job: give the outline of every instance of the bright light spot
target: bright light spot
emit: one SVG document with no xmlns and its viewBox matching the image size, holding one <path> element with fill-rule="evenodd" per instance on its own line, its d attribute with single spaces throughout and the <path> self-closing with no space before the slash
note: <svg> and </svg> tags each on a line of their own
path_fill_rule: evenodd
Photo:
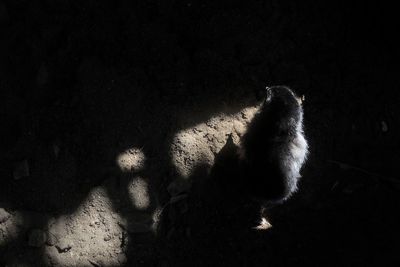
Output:
<svg viewBox="0 0 400 267">
<path fill-rule="evenodd" d="M 121 259 L 125 258 L 124 246 L 129 243 L 129 237 L 124 234 L 120 223 L 124 221 L 119 214 L 114 212 L 112 202 L 108 195 L 107 191 L 102 187 L 95 187 L 89 193 L 87 197 L 75 211 L 71 214 L 65 214 L 50 220 L 47 226 L 48 240 L 52 245 L 47 245 L 43 246 L 43 254 L 44 259 L 57 266 L 91 266 L 90 261 L 99 263 L 100 261 L 103 266 L 121 266 Z"/>
<path fill-rule="evenodd" d="M 129 195 L 132 202 L 135 207 L 136 208 L 142 210 L 148 208 L 150 205 L 150 198 L 148 190 L 148 184 L 143 178 L 139 177 L 135 177 L 132 181 L 129 186 Z"/>
<path fill-rule="evenodd" d="M 264 231 L 269 229 L 273 227 L 272 226 L 268 220 L 264 217 L 262 217 L 260 222 L 258 226 L 254 227 L 255 230 L 259 230 Z"/>
<path fill-rule="evenodd" d="M 124 172 L 137 172 L 143 169 L 145 164 L 145 160 L 146 160 L 144 153 L 138 148 L 132 148 L 125 151 L 118 155 L 116 162 L 120 169 Z"/>
</svg>

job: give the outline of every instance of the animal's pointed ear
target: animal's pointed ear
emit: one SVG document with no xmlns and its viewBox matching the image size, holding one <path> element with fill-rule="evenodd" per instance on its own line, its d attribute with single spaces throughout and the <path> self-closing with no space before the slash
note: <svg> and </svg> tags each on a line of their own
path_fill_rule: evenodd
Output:
<svg viewBox="0 0 400 267">
<path fill-rule="evenodd" d="M 272 91 L 271 87 L 266 86 L 265 91 L 266 95 L 265 102 L 269 102 L 271 100 L 272 96 Z"/>
<path fill-rule="evenodd" d="M 299 105 L 303 105 L 303 104 L 305 100 L 305 95 L 300 96 L 302 97 L 296 97 L 299 104 Z"/>
</svg>

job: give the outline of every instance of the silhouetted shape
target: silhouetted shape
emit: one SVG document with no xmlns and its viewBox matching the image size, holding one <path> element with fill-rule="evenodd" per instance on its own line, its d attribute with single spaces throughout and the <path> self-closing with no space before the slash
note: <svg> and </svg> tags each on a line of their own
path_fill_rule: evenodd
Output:
<svg viewBox="0 0 400 267">
<path fill-rule="evenodd" d="M 245 183 L 250 195 L 263 202 L 281 202 L 287 199 L 297 188 L 297 184 L 300 177 L 300 170 L 307 157 L 308 150 L 308 146 L 303 134 L 303 116 L 302 101 L 290 88 L 283 86 L 274 86 L 276 87 L 267 88 L 265 101 L 258 114 L 256 114 L 247 131 L 243 137 L 240 158 L 245 177 Z"/>
</svg>

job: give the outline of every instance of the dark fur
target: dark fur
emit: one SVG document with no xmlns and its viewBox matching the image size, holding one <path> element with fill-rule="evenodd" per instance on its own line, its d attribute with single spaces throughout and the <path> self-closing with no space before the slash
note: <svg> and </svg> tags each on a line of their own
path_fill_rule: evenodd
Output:
<svg viewBox="0 0 400 267">
<path fill-rule="evenodd" d="M 296 189 L 299 176 L 294 172 L 293 176 L 288 170 L 288 164 L 293 160 L 299 160 L 291 154 L 291 148 L 300 130 L 302 135 L 302 120 L 303 110 L 298 98 L 294 94 L 288 87 L 280 86 L 270 88 L 267 88 L 266 99 L 263 105 L 250 124 L 247 131 L 242 140 L 242 149 L 243 155 L 241 162 L 246 181 L 247 189 L 250 195 L 263 202 L 280 202 L 287 199 Z M 307 151 L 307 145 L 303 148 Z"/>
</svg>

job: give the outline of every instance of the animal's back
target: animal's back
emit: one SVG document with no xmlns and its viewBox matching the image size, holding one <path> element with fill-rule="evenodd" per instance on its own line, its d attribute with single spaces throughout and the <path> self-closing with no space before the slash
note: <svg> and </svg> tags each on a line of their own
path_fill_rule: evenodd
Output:
<svg viewBox="0 0 400 267">
<path fill-rule="evenodd" d="M 303 111 L 300 98 L 298 98 L 292 90 L 287 87 L 281 86 L 268 88 L 266 99 L 264 104 L 249 126 L 247 132 L 244 136 L 242 142 L 242 149 L 241 156 L 243 168 L 245 169 L 246 182 L 250 195 L 264 202 L 278 202 L 286 200 L 291 194 L 297 190 L 297 184 L 300 177 L 300 170 L 306 159 L 308 152 L 308 145 L 303 132 Z"/>
</svg>

